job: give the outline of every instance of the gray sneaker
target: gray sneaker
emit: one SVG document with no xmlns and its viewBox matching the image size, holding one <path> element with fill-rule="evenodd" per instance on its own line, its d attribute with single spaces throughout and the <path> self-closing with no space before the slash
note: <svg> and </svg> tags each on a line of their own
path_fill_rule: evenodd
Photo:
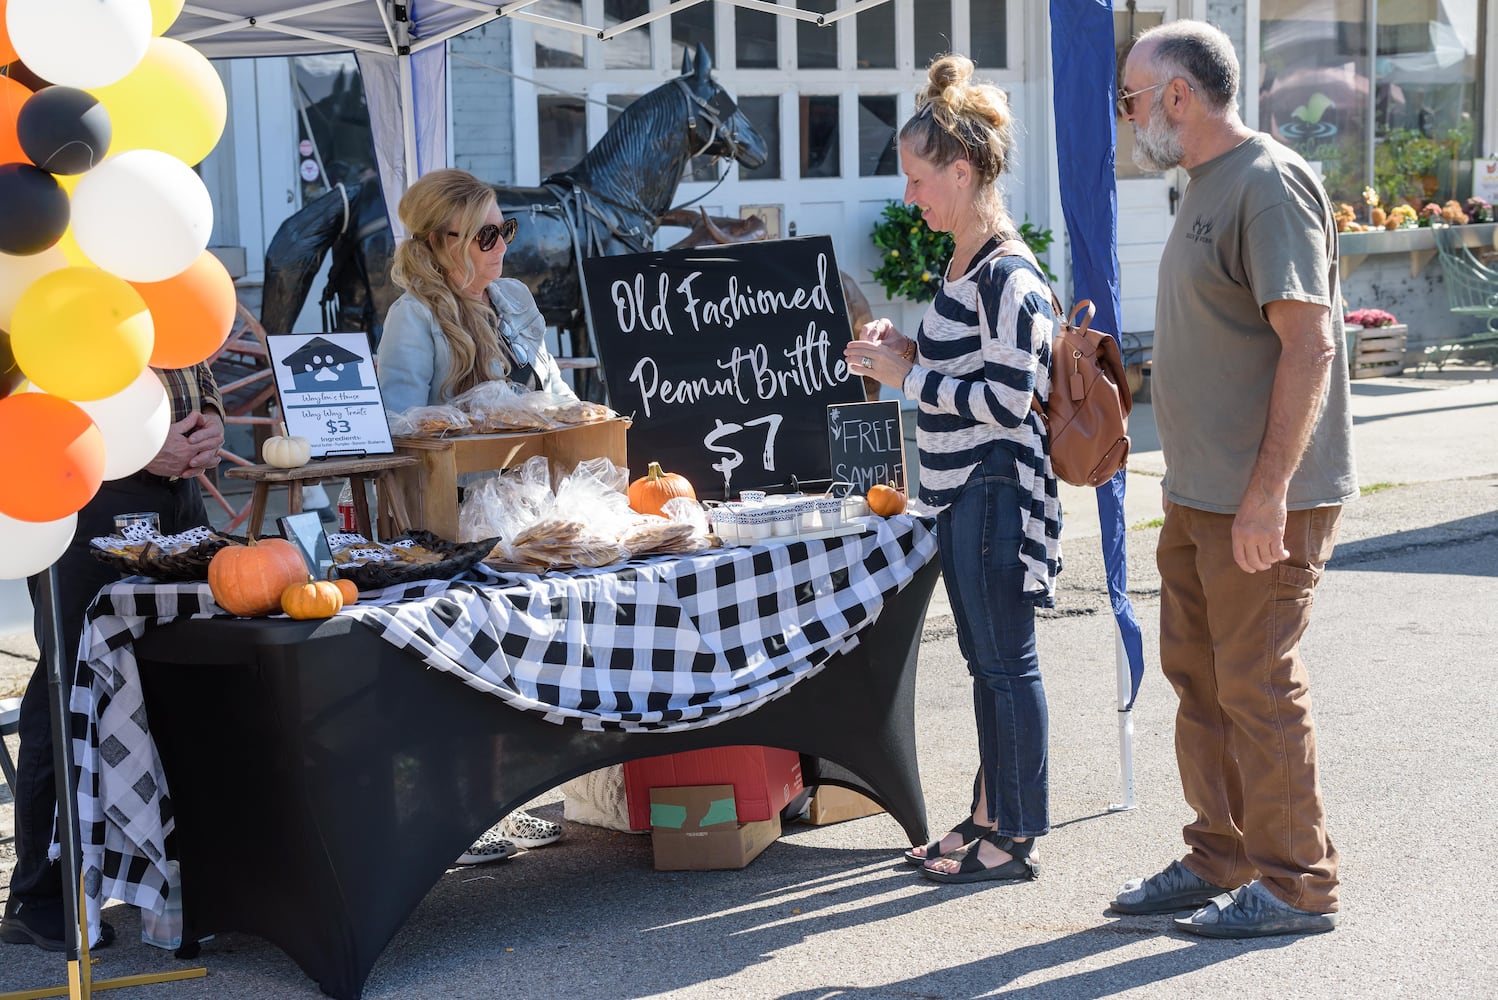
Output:
<svg viewBox="0 0 1498 1000">
<path fill-rule="evenodd" d="M 1110 905 L 1115 912 L 1127 914 L 1156 914 L 1198 909 L 1229 890 L 1206 882 L 1178 861 L 1174 861 L 1166 868 L 1152 877 L 1130 880 L 1120 891 Z"/>
<path fill-rule="evenodd" d="M 1177 918 L 1174 922 L 1181 931 L 1213 938 L 1249 938 L 1296 934 L 1324 933 L 1334 929 L 1338 920 L 1337 913 L 1319 914 L 1293 908 L 1273 895 L 1256 880 L 1243 887 L 1219 896 L 1187 918 Z"/>
</svg>

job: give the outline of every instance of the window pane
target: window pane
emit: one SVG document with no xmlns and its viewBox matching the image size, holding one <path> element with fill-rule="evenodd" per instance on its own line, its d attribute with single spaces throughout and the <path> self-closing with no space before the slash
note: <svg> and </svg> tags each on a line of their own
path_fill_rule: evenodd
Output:
<svg viewBox="0 0 1498 1000">
<path fill-rule="evenodd" d="M 705 45 L 710 55 L 716 54 L 717 49 L 714 31 L 714 13 L 715 3 L 709 0 L 671 14 L 669 18 L 672 38 L 672 65 L 678 68 L 682 65 L 685 52 L 690 48 L 694 55 L 698 43 Z"/>
<path fill-rule="evenodd" d="M 581 98 L 565 95 L 546 95 L 538 97 L 538 145 L 540 172 L 543 178 L 571 167 L 581 160 L 587 149 L 585 107 Z"/>
<path fill-rule="evenodd" d="M 536 26 L 534 30 L 535 52 L 535 65 L 539 68 L 579 68 L 584 65 L 583 50 L 584 35 L 558 29 Z M 582 21 L 582 0 L 540 0 L 531 9 L 536 13 L 576 23 Z"/>
<path fill-rule="evenodd" d="M 651 64 L 650 32 L 646 27 L 623 33 L 604 42 L 602 47 L 606 66 L 612 68 L 649 68 Z M 604 0 L 604 27 L 608 28 L 643 15 L 649 12 L 649 0 Z"/>
<path fill-rule="evenodd" d="M 895 68 L 896 9 L 894 3 L 887 3 L 878 7 L 866 10 L 855 16 L 857 35 L 857 67 L 862 68 Z"/>
<path fill-rule="evenodd" d="M 1007 0 L 970 0 L 971 57 L 978 66 L 992 68 L 1008 68 L 1007 34 Z"/>
<path fill-rule="evenodd" d="M 737 67 L 743 69 L 755 69 L 776 68 L 778 64 L 777 16 L 767 12 L 740 8 L 735 13 L 735 39 Z"/>
<path fill-rule="evenodd" d="M 952 29 L 951 0 L 914 0 L 914 48 L 915 64 L 919 69 L 928 66 L 936 57 L 952 51 Z"/>
<path fill-rule="evenodd" d="M 766 163 L 753 171 L 740 166 L 740 177 L 745 180 L 756 179 L 778 179 L 781 175 L 780 163 L 781 145 L 779 110 L 779 98 L 772 96 L 747 96 L 739 99 L 739 107 L 765 141 L 768 153 Z"/>
<path fill-rule="evenodd" d="M 840 151 L 839 98 L 835 96 L 802 96 L 800 100 L 800 128 L 802 139 L 800 154 L 800 176 L 805 177 L 840 177 Z"/>
<path fill-rule="evenodd" d="M 877 96 L 865 95 L 859 97 L 859 176 L 889 176 L 897 173 L 897 155 L 896 132 L 897 98 L 893 96 Z"/>
<path fill-rule="evenodd" d="M 319 196 L 338 183 L 354 184 L 375 176 L 376 169 L 372 134 L 362 83 L 353 55 L 347 53 L 293 58 L 292 66 L 296 83 L 307 98 L 305 122 L 299 123 L 298 139 L 312 139 L 326 174 L 303 184 L 302 196 L 306 201 Z"/>
<path fill-rule="evenodd" d="M 797 20 L 797 57 L 799 69 L 838 68 L 837 26 L 820 27 L 808 22 Z M 796 6 L 800 9 L 825 14 L 835 10 L 837 0 L 798 0 Z"/>
</svg>

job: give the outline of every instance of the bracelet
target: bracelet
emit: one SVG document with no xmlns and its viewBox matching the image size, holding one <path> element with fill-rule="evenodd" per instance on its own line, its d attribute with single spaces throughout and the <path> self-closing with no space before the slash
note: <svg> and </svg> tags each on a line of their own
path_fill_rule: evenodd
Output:
<svg viewBox="0 0 1498 1000">
<path fill-rule="evenodd" d="M 914 341 L 910 341 L 908 351 L 902 351 L 901 356 L 904 360 L 913 363 L 916 355 L 916 345 Z"/>
</svg>

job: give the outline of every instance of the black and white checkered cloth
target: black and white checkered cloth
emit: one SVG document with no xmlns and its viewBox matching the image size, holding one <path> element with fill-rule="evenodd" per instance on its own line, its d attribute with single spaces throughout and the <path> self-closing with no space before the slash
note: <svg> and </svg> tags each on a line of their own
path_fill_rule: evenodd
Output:
<svg viewBox="0 0 1498 1000">
<path fill-rule="evenodd" d="M 821 669 L 829 657 L 857 646 L 858 634 L 937 552 L 931 521 L 907 516 L 873 520 L 864 534 L 647 559 L 609 568 L 548 575 L 500 574 L 482 567 L 459 582 L 425 581 L 364 594 L 359 604 L 343 610 L 426 664 L 549 721 L 592 729 L 663 732 L 709 725 L 748 713 Z M 96 929 L 102 900 L 113 897 L 161 913 L 166 875 L 165 840 L 174 828 L 173 811 L 157 751 L 148 730 L 132 645 L 148 626 L 177 619 L 223 616 L 206 584 L 155 584 L 136 579 L 107 587 L 90 610 L 78 676 L 71 702 L 89 920 Z"/>
</svg>

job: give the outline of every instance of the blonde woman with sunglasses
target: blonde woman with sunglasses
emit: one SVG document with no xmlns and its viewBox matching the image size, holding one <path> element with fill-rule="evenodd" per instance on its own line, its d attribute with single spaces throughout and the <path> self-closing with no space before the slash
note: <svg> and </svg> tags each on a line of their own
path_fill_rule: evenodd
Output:
<svg viewBox="0 0 1498 1000">
<path fill-rule="evenodd" d="M 528 288 L 517 279 L 501 277 L 506 249 L 517 233 L 517 220 L 503 218 L 492 188 L 464 170 L 444 169 L 422 176 L 404 194 L 397 210 L 409 234 L 396 249 L 391 277 L 406 292 L 389 308 L 377 354 L 377 374 L 386 408 L 398 412 L 417 406 L 443 403 L 481 382 L 503 379 L 529 390 L 543 390 L 576 399 L 544 344 L 545 323 Z M 562 836 L 561 825 L 515 810 L 501 820 L 456 860 L 464 866 L 505 860 L 521 849 L 551 844 Z"/>
<path fill-rule="evenodd" d="M 518 231 L 517 219 L 504 219 L 491 186 L 463 170 L 445 169 L 429 173 L 411 185 L 399 203 L 399 217 L 409 233 L 396 250 L 391 277 L 406 292 L 389 308 L 377 354 L 379 381 L 386 409 L 401 412 L 414 406 L 443 403 L 481 382 L 503 378 L 524 389 L 541 390 L 576 398 L 544 345 L 545 323 L 528 288 L 518 279 L 501 277 L 506 250 Z"/>
</svg>

